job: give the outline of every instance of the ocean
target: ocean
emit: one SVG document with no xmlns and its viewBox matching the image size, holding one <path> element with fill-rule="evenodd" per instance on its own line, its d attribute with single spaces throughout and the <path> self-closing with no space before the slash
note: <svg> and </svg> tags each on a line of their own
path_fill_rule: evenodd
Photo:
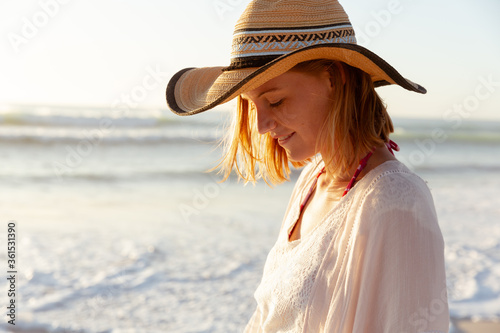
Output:
<svg viewBox="0 0 500 333">
<path fill-rule="evenodd" d="M 177 117 L 164 110 L 144 109 L 114 111 L 106 108 L 48 106 L 18 106 L 0 109 L 0 208 L 2 220 L 0 261 L 7 272 L 7 232 L 9 223 L 16 224 L 16 326 L 9 325 L 5 316 L 0 325 L 0 331 L 17 332 L 241 332 L 255 308 L 253 294 L 259 282 L 266 256 L 276 239 L 288 199 L 299 171 L 294 171 L 290 181 L 272 188 L 263 183 L 245 185 L 233 177 L 221 184 L 219 175 L 205 171 L 217 165 L 221 152 L 218 142 L 225 132 L 230 113 L 223 110 L 208 112 L 195 117 Z M 500 122 L 459 119 L 394 119 L 396 130 L 392 138 L 402 147 L 397 157 L 427 181 L 434 198 L 446 246 L 447 281 L 451 315 L 455 318 L 500 319 Z M 0 305 L 8 306 L 9 281 L 2 279 Z"/>
</svg>

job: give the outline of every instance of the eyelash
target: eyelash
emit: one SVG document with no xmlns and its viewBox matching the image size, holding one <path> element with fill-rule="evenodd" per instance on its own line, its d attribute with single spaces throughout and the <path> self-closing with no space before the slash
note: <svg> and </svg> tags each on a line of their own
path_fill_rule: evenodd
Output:
<svg viewBox="0 0 500 333">
<path fill-rule="evenodd" d="M 275 103 L 270 103 L 270 105 L 269 103 L 270 107 L 275 108 L 281 105 L 283 101 L 283 99 Z"/>
</svg>

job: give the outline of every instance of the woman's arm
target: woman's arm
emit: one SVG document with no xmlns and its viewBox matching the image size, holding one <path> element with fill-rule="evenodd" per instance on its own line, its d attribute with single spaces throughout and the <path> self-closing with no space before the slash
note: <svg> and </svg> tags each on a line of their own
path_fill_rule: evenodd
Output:
<svg viewBox="0 0 500 333">
<path fill-rule="evenodd" d="M 350 260 L 354 268 L 352 277 L 358 293 L 355 297 L 356 305 L 356 313 L 353 325 L 353 332 L 448 332 L 449 322 L 444 257 L 444 242 L 438 225 L 432 197 L 425 183 L 418 177 L 410 173 L 395 173 L 383 177 L 368 191 L 358 215 L 359 223 Z"/>
</svg>

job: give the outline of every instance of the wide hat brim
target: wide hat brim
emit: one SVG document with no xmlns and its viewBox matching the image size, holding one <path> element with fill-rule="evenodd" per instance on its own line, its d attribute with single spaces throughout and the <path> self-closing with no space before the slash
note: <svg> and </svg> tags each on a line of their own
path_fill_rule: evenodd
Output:
<svg viewBox="0 0 500 333">
<path fill-rule="evenodd" d="M 172 111 L 178 115 L 183 116 L 193 115 L 206 111 L 231 100 L 243 93 L 253 90 L 268 81 L 288 71 L 301 62 L 317 59 L 326 59 L 340 61 L 362 70 L 370 75 L 375 87 L 396 84 L 410 91 L 425 94 L 427 89 L 405 78 L 387 62 L 371 51 L 357 44 L 337 43 L 325 43 L 302 48 L 279 57 L 260 67 L 255 67 L 232 70 L 222 67 L 186 68 L 176 73 L 171 79 L 167 86 L 166 93 L 167 104 Z"/>
</svg>

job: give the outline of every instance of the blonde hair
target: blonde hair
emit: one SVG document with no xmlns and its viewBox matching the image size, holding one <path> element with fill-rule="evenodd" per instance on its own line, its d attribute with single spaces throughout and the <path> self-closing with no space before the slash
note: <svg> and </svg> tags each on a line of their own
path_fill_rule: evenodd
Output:
<svg viewBox="0 0 500 333">
<path fill-rule="evenodd" d="M 375 90 L 370 76 L 361 70 L 340 62 L 321 59 L 304 62 L 297 65 L 290 70 L 312 74 L 319 73 L 326 69 L 330 71 L 334 89 L 331 112 L 329 112 L 318 136 L 317 149 L 323 153 L 326 165 L 332 167 L 333 172 L 345 172 L 351 169 L 358 161 L 362 153 L 376 146 L 380 146 L 389 141 L 389 134 L 393 132 L 393 125 L 385 105 Z M 271 136 L 269 132 L 263 135 L 259 134 L 257 128 L 257 114 L 255 108 L 245 99 L 238 97 L 236 114 L 233 120 L 232 128 L 225 139 L 223 158 L 217 167 L 224 176 L 226 181 L 234 167 L 238 176 L 246 182 L 254 182 L 261 177 L 267 184 L 277 184 L 289 179 L 290 171 L 290 163 L 296 168 L 304 166 L 309 161 L 290 161 L 285 150 Z"/>
</svg>

